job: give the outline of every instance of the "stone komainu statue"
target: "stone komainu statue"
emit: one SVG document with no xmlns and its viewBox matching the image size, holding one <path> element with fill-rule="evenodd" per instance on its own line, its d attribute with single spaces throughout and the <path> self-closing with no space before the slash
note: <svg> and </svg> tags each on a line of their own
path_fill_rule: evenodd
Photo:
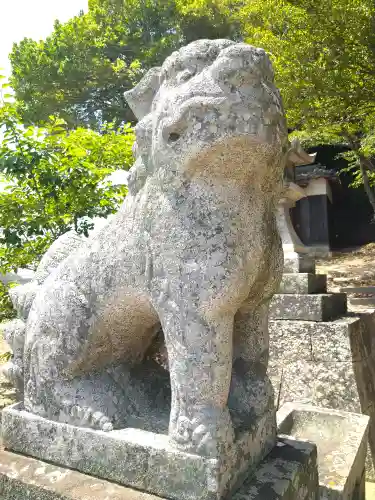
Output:
<svg viewBox="0 0 375 500">
<path fill-rule="evenodd" d="M 267 377 L 268 347 L 267 317 L 270 298 L 277 289 L 282 271 L 282 251 L 273 214 L 282 189 L 284 160 L 288 147 L 287 132 L 280 95 L 273 83 L 273 72 L 268 57 L 262 49 L 226 40 L 200 40 L 174 52 L 161 67 L 150 70 L 133 90 L 126 93 L 127 100 L 139 121 L 136 127 L 135 163 L 130 172 L 129 185 L 130 192 L 119 211 L 99 232 L 85 240 L 70 234 L 65 237 L 65 251 L 59 251 L 60 241 L 48 252 L 33 284 L 13 290 L 13 299 L 21 317 L 6 328 L 6 336 L 14 350 L 14 358 L 7 369 L 9 375 L 22 391 L 26 410 L 56 421 L 105 430 L 133 425 L 160 430 L 163 418 L 168 414 L 170 439 L 181 449 L 207 455 L 234 440 L 235 429 L 248 426 L 274 407 L 272 389 Z M 168 358 L 168 372 L 149 355 L 162 328 Z"/>
</svg>

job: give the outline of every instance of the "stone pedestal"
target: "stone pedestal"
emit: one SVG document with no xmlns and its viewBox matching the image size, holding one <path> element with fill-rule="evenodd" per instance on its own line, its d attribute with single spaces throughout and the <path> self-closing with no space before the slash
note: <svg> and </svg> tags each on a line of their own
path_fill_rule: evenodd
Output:
<svg viewBox="0 0 375 500">
<path fill-rule="evenodd" d="M 297 402 L 340 410 L 366 414 L 370 417 L 369 434 L 368 440 L 369 444 L 367 467 L 368 478 L 375 479 L 372 462 L 375 457 L 375 324 L 374 312 L 370 312 L 359 315 L 347 312 L 345 294 L 326 294 L 326 276 L 315 275 L 315 266 L 309 257 L 310 267 L 307 273 L 306 256 L 301 255 L 286 264 L 286 271 L 283 278 L 279 294 L 274 297 L 271 307 L 271 315 L 269 324 L 270 342 L 270 353 L 269 372 L 275 391 L 275 397 L 277 404 L 281 405 L 288 402 Z"/>
<path fill-rule="evenodd" d="M 315 258 L 306 254 L 300 254 L 296 252 L 284 252 L 284 273 L 288 273 L 297 274 L 302 273 L 315 274 Z"/>
<path fill-rule="evenodd" d="M 82 473 L 46 462 L 0 449 L 0 499 L 5 500 L 122 500 L 157 500 L 159 497 L 117 484 L 109 481 L 86 475 Z M 315 445 L 307 442 L 282 436 L 265 460 L 260 463 L 255 471 L 246 478 L 242 486 L 229 498 L 237 500 L 318 500 L 318 487 L 317 454 Z M 186 479 L 185 490 L 181 492 L 180 499 L 186 498 L 185 494 L 188 487 L 188 482 L 193 482 L 195 478 L 185 467 L 184 473 Z M 205 483 L 199 491 L 199 498 L 204 498 L 206 490 L 210 489 L 210 483 Z M 145 463 L 144 470 L 144 477 L 150 470 L 151 466 Z M 129 469 L 132 464 L 128 463 Z"/>
<path fill-rule="evenodd" d="M 303 244 L 295 231 L 290 215 L 290 209 L 294 206 L 295 202 L 284 198 L 279 204 L 278 209 L 277 217 L 278 223 L 278 229 L 283 242 L 284 253 L 290 252 L 307 253 L 308 250 Z"/>
<path fill-rule="evenodd" d="M 261 461 L 273 449 L 276 439 L 275 410 L 267 412 L 252 430 L 239 433 L 235 442 L 227 453 L 214 458 L 184 452 L 173 447 L 168 436 L 133 428 L 106 432 L 64 424 L 46 419 L 23 410 L 21 403 L 3 409 L 2 426 L 2 434 L 3 444 L 7 449 L 76 470 L 100 478 L 109 480 L 161 496 L 177 500 L 218 499 L 225 497 L 243 483 L 244 477 L 255 471 Z"/>
</svg>

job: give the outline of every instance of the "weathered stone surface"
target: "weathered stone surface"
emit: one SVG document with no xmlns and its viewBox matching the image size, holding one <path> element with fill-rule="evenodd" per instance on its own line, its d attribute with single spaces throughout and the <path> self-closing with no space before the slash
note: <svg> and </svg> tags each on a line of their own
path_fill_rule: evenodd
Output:
<svg viewBox="0 0 375 500">
<path fill-rule="evenodd" d="M 325 500 L 365 500 L 364 491 L 360 492 L 364 485 L 365 473 L 365 461 L 369 421 L 369 417 L 357 414 L 320 408 L 296 403 L 290 403 L 283 406 L 277 413 L 278 427 L 279 432 L 298 439 L 313 442 L 317 445 L 318 459 L 318 468 L 320 488 L 320 499 Z"/>
<path fill-rule="evenodd" d="M 213 458 L 228 455 L 237 445 L 232 421 L 248 432 L 267 415 L 274 413 L 272 388 L 266 375 L 268 344 L 267 320 L 269 299 L 278 288 L 282 270 L 282 252 L 274 214 L 282 188 L 282 175 L 290 148 L 281 97 L 274 85 L 271 63 L 264 50 L 226 40 L 199 40 L 172 54 L 161 67 L 153 69 L 126 97 L 139 120 L 136 127 L 135 162 L 129 177 L 130 194 L 116 215 L 57 266 L 36 291 L 27 318 L 23 359 L 24 405 L 28 411 L 55 421 L 104 430 L 127 428 L 134 416 L 147 422 L 149 414 L 170 412 L 169 435 L 172 444 L 182 451 Z M 163 329 L 167 348 L 171 387 L 163 370 L 143 360 L 159 328 Z M 264 426 L 264 442 L 275 439 L 274 430 Z"/>
<path fill-rule="evenodd" d="M 2 427 L 2 435 L 4 447 L 11 450 L 74 469 L 98 477 L 178 500 L 205 499 L 214 499 L 225 495 L 233 488 L 242 482 L 244 473 L 249 474 L 273 447 L 276 440 L 276 430 L 274 412 L 270 411 L 255 425 L 251 432 L 238 433 L 236 443 L 226 455 L 213 459 L 180 451 L 171 445 L 167 435 L 153 433 L 134 428 L 108 432 L 76 427 L 48 420 L 19 409 L 22 405 L 18 404 L 3 410 Z"/>
<path fill-rule="evenodd" d="M 270 319 L 317 321 L 328 321 L 336 318 L 346 313 L 347 309 L 347 298 L 345 294 L 320 294 L 312 295 L 290 294 L 277 294 L 272 299 L 270 307 Z"/>
<path fill-rule="evenodd" d="M 64 468 L 55 466 L 42 461 L 5 451 L 0 449 L 0 499 L 5 500 L 146 500 L 158 500 L 158 497 Z M 318 481 L 316 447 L 312 444 L 285 438 L 280 438 L 277 445 L 263 462 L 259 466 L 255 476 L 249 476 L 244 485 L 230 499 L 239 500 L 318 500 Z"/>
<path fill-rule="evenodd" d="M 308 273 L 315 274 L 315 268 L 316 270 L 315 262 L 315 258 L 309 255 L 289 252 L 284 255 L 284 273 Z"/>
<path fill-rule="evenodd" d="M 84 238 L 79 236 L 75 231 L 69 231 L 58 238 L 51 246 L 41 260 L 32 280 L 26 284 L 11 289 L 9 293 L 12 299 L 13 304 L 17 311 L 20 318 L 26 321 L 37 291 L 47 278 L 58 266 L 58 265 L 83 244 Z"/>
<path fill-rule="evenodd" d="M 374 313 L 368 313 L 357 316 L 348 316 L 330 323 L 318 323 L 295 321 L 270 321 L 270 356 L 269 373 L 275 389 L 276 399 L 280 404 L 292 401 L 296 401 L 314 405 L 370 415 L 368 464 L 366 468 L 368 476 L 371 480 L 375 479 L 372 463 L 375 457 L 375 324 Z"/>
<path fill-rule="evenodd" d="M 319 500 L 319 494 L 317 461 L 317 454 L 315 444 L 299 440 L 296 440 L 288 436 L 281 436 L 278 440 L 277 444 L 259 467 L 255 474 L 255 477 L 249 477 L 240 490 L 233 496 L 233 500 Z"/>
<path fill-rule="evenodd" d="M 354 412 L 358 411 L 359 402 L 358 397 L 358 392 L 355 382 L 352 365 L 350 361 L 345 362 L 323 362 L 308 361 L 302 359 L 294 361 L 270 361 L 269 373 L 274 386 L 276 397 L 278 397 L 281 404 L 292 401 L 297 401 L 306 404 L 313 404 L 321 407 L 336 408 Z"/>
<path fill-rule="evenodd" d="M 330 322 L 324 322 L 272 320 L 269 321 L 270 345 L 270 358 L 276 362 L 280 360 L 281 363 L 291 360 L 302 360 L 320 362 L 340 362 L 347 361 L 354 362 L 359 361 L 367 356 L 359 345 L 353 353 L 351 346 L 350 339 L 360 335 L 361 329 L 361 320 L 355 316 L 346 316 Z"/>
<path fill-rule="evenodd" d="M 22 394 L 24 387 L 23 373 L 25 334 L 27 318 L 37 292 L 48 277 L 68 255 L 83 244 L 83 238 L 73 231 L 69 231 L 57 239 L 42 258 L 32 279 L 26 283 L 10 289 L 9 293 L 11 297 L 13 304 L 18 314 L 18 319 L 2 325 L 3 336 L 13 353 L 13 357 L 6 365 L 1 367 L 1 370 L 4 375 L 16 388 Z"/>
<path fill-rule="evenodd" d="M 110 482 L 89 476 L 66 468 L 60 467 L 32 458 L 20 455 L 0 449 L 0 499 L 5 500 L 159 500 L 159 497 L 115 484 Z"/>
<path fill-rule="evenodd" d="M 327 275 L 319 275 L 308 273 L 284 273 L 279 290 L 278 294 L 313 294 L 318 293 L 323 294 L 327 293 Z"/>
</svg>

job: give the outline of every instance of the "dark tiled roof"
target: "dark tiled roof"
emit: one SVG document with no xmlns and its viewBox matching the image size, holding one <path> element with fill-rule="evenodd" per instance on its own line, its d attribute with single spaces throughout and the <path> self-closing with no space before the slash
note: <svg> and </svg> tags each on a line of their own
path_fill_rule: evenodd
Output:
<svg viewBox="0 0 375 500">
<path fill-rule="evenodd" d="M 334 170 L 330 170 L 326 168 L 327 167 L 318 163 L 313 163 L 315 164 L 296 166 L 295 169 L 295 182 L 299 184 L 307 183 L 310 180 L 320 178 L 325 178 L 334 181 L 338 180 L 338 175 Z"/>
</svg>

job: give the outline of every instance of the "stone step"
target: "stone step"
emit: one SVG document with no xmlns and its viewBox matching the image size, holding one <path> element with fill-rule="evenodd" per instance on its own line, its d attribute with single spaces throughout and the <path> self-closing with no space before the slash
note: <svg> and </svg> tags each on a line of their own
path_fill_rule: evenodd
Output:
<svg viewBox="0 0 375 500">
<path fill-rule="evenodd" d="M 327 292 L 327 275 L 317 275 L 309 273 L 285 273 L 284 272 L 279 291 L 279 294 L 310 294 L 323 293 L 323 294 Z"/>
<path fill-rule="evenodd" d="M 349 301 L 351 305 L 359 305 L 375 307 L 375 297 L 359 297 L 357 298 L 349 298 Z"/>
<path fill-rule="evenodd" d="M 341 292 L 349 294 L 374 294 L 375 296 L 375 286 L 357 286 L 359 287 L 353 286 L 349 286 L 351 287 L 345 287 L 340 289 Z"/>
<path fill-rule="evenodd" d="M 315 258 L 305 254 L 288 253 L 284 255 L 284 273 L 308 273 L 315 274 L 315 268 L 316 270 L 315 262 Z"/>
<path fill-rule="evenodd" d="M 270 307 L 270 319 L 293 320 L 299 320 L 321 322 L 329 321 L 339 317 L 347 312 L 347 298 L 346 294 L 339 293 L 335 294 L 313 294 L 309 295 L 297 294 L 278 294 L 273 297 Z"/>
<path fill-rule="evenodd" d="M 341 292 L 344 292 L 348 294 L 362 295 L 362 297 L 349 297 L 349 303 L 354 306 L 368 306 L 375 307 L 375 286 L 350 286 L 341 288 Z"/>
</svg>

